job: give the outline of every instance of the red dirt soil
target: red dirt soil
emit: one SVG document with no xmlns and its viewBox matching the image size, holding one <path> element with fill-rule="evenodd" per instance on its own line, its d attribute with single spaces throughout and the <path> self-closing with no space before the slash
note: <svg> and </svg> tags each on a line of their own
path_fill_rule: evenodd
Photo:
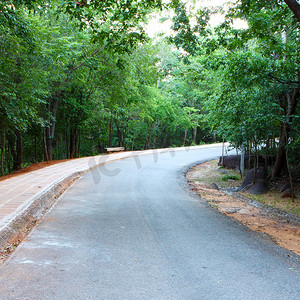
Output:
<svg viewBox="0 0 300 300">
<path fill-rule="evenodd" d="M 66 159 L 62 160 L 55 160 L 35 163 L 24 168 L 22 168 L 9 174 L 5 175 L 0 177 L 0 181 L 2 181 L 11 178 L 27 173 L 37 170 L 53 165 L 72 160 L 70 159 Z"/>
<path fill-rule="evenodd" d="M 201 167 L 204 171 L 208 167 L 208 163 L 206 162 L 191 169 L 186 175 L 188 181 L 192 188 L 201 198 L 209 203 L 221 212 L 232 218 L 236 219 L 254 231 L 268 234 L 274 242 L 282 247 L 300 255 L 300 226 L 298 225 L 292 224 L 286 220 L 275 217 L 263 210 L 255 207 L 245 202 L 244 202 L 233 196 L 228 195 L 222 191 L 213 189 L 210 185 L 197 181 L 193 181 L 194 178 L 201 175 Z"/>
</svg>

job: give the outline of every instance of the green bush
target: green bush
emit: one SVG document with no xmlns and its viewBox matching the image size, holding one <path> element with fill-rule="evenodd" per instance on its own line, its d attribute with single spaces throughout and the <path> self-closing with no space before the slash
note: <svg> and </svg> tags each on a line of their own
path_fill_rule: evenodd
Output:
<svg viewBox="0 0 300 300">
<path fill-rule="evenodd" d="M 237 176 L 233 175 L 226 175 L 221 178 L 222 181 L 235 180 L 239 180 L 239 178 Z"/>
</svg>

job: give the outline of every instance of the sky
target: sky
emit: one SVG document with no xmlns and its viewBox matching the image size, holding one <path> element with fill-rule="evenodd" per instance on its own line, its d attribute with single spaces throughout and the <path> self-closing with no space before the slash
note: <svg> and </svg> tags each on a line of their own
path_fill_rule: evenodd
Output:
<svg viewBox="0 0 300 300">
<path fill-rule="evenodd" d="M 150 20 L 148 25 L 146 26 L 146 30 L 150 37 L 154 37 L 156 34 L 161 33 L 170 33 L 171 29 L 170 28 L 172 24 L 171 20 L 168 20 L 162 23 L 159 22 L 159 19 L 163 17 L 168 17 L 170 13 L 166 12 L 162 12 L 164 13 L 160 15 L 161 16 L 157 15 Z M 196 8 L 205 7 L 216 7 L 224 5 L 226 3 L 231 2 L 233 1 L 223 0 L 200 0 L 196 1 Z M 224 17 L 220 14 L 215 14 L 211 16 L 210 25 L 215 26 L 219 24 L 223 21 L 224 21 Z M 234 24 L 235 29 L 236 28 L 243 28 L 247 27 L 247 25 L 245 21 L 240 20 L 236 20 Z"/>
<path fill-rule="evenodd" d="M 227 2 L 231 2 L 227 0 L 201 0 L 196 2 L 198 3 L 202 6 L 218 6 L 222 5 Z"/>
</svg>

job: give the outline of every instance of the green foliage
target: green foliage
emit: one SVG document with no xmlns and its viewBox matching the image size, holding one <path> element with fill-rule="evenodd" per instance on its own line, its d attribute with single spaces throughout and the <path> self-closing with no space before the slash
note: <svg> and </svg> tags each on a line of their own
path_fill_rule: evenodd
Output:
<svg viewBox="0 0 300 300">
<path fill-rule="evenodd" d="M 23 130 L 27 127 L 30 122 L 41 122 L 37 112 L 39 106 L 43 101 L 41 97 L 43 93 L 42 85 L 39 80 L 40 71 L 33 62 L 35 58 L 34 55 L 32 45 L 28 46 L 27 40 L 25 40 L 21 37 L 13 30 L 7 28 L 2 33 L 2 38 L 0 42 L 0 97 L 1 101 L 0 104 L 1 126 L 0 128 L 2 131 L 10 126 Z M 28 31 L 31 31 L 30 18 L 23 16 L 22 18 L 27 25 Z"/>
<path fill-rule="evenodd" d="M 76 4 L 74 0 L 45 2 L 41 1 L 12 0 L 0 2 L 0 143 L 5 159 L 4 168 L 6 173 L 11 170 L 17 149 L 17 138 L 22 139 L 24 163 L 43 159 L 47 152 L 52 151 L 54 159 L 97 154 L 109 146 L 123 146 L 128 150 L 199 144 L 224 137 L 237 147 L 247 144 L 257 145 L 267 144 L 278 136 L 283 124 L 289 129 L 289 150 L 291 161 L 297 163 L 298 159 L 295 154 L 299 149 L 299 106 L 291 107 L 290 103 L 299 86 L 299 27 L 293 14 L 286 5 L 279 1 L 240 1 L 229 12 L 224 23 L 214 28 L 210 27 L 209 20 L 212 12 L 207 9 L 195 10 L 177 0 L 172 1 L 167 5 L 155 0 L 129 1 L 80 1 Z M 175 33 L 169 38 L 152 41 L 146 36 L 142 25 L 146 20 L 148 13 L 165 7 L 174 9 L 173 26 Z M 231 26 L 236 16 L 247 20 L 250 27 L 238 30 Z"/>
<path fill-rule="evenodd" d="M 234 175 L 225 175 L 221 177 L 221 180 L 224 181 L 235 180 L 239 180 L 239 177 L 238 177 Z"/>
<path fill-rule="evenodd" d="M 85 0 L 79 1 L 75 4 L 73 0 L 68 0 L 61 3 L 58 13 L 64 13 L 77 20 L 80 28 L 89 32 L 94 43 L 101 43 L 118 53 L 124 53 L 128 52 L 140 42 L 145 41 L 147 37 L 140 23 L 146 20 L 146 15 L 154 10 L 163 8 L 162 1 L 153 0 L 131 1 L 111 1 L 107 0 L 101 1 L 96 0 L 86 1 Z"/>
<path fill-rule="evenodd" d="M 295 159 L 296 150 L 299 133 L 299 127 L 297 123 L 299 112 L 298 98 L 299 80 L 299 42 L 297 37 L 299 26 L 296 22 L 293 14 L 286 5 L 275 1 L 242 1 L 233 8 L 227 16 L 226 22 L 215 29 L 211 36 L 211 41 L 206 38 L 199 39 L 200 46 L 207 55 L 201 55 L 201 62 L 204 67 L 202 71 L 202 81 L 206 82 L 205 105 L 207 112 L 207 121 L 218 133 L 238 148 L 245 144 L 257 150 L 258 145 L 264 145 L 268 146 L 270 141 L 274 140 L 279 136 L 281 140 L 279 147 L 287 148 L 287 140 L 284 135 L 282 128 L 288 128 L 287 134 L 290 138 L 289 144 L 291 161 L 295 164 L 299 163 L 299 158 Z M 234 17 L 241 17 L 247 20 L 249 27 L 242 30 L 235 30 L 231 26 Z M 284 164 L 282 159 L 280 168 L 284 169 Z"/>
<path fill-rule="evenodd" d="M 171 39 L 175 44 L 178 48 L 182 48 L 183 49 L 187 52 L 191 54 L 195 53 L 197 49 L 197 42 L 196 37 L 192 28 L 191 28 L 189 16 L 187 14 L 186 9 L 184 4 L 180 3 L 175 7 L 175 15 L 173 18 L 173 24 L 172 28 L 176 33 L 176 35 L 172 38 Z M 201 22 L 204 19 L 200 18 Z"/>
</svg>

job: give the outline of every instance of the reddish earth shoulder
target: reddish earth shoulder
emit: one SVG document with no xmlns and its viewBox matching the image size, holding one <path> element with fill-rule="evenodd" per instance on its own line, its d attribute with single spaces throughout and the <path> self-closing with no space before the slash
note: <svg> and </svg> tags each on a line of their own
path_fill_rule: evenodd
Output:
<svg viewBox="0 0 300 300">
<path fill-rule="evenodd" d="M 198 193 L 201 198 L 209 203 L 221 212 L 228 216 L 238 220 L 252 230 L 263 233 L 268 234 L 275 243 L 288 250 L 300 255 L 300 226 L 296 224 L 292 224 L 288 220 L 279 218 L 262 209 L 253 206 L 248 203 L 241 200 L 237 197 L 228 194 L 223 191 L 212 188 L 208 178 L 215 180 L 216 178 L 215 169 L 209 161 L 198 165 L 190 170 L 186 175 L 186 177 L 193 190 Z M 300 205 L 298 201 L 297 205 Z"/>
<path fill-rule="evenodd" d="M 18 176 L 24 174 L 37 170 L 53 165 L 71 160 L 69 159 L 66 159 L 62 160 L 54 160 L 47 162 L 41 162 L 35 163 L 24 168 L 22 168 L 9 174 L 5 175 L 0 177 L 0 181 Z"/>
</svg>

